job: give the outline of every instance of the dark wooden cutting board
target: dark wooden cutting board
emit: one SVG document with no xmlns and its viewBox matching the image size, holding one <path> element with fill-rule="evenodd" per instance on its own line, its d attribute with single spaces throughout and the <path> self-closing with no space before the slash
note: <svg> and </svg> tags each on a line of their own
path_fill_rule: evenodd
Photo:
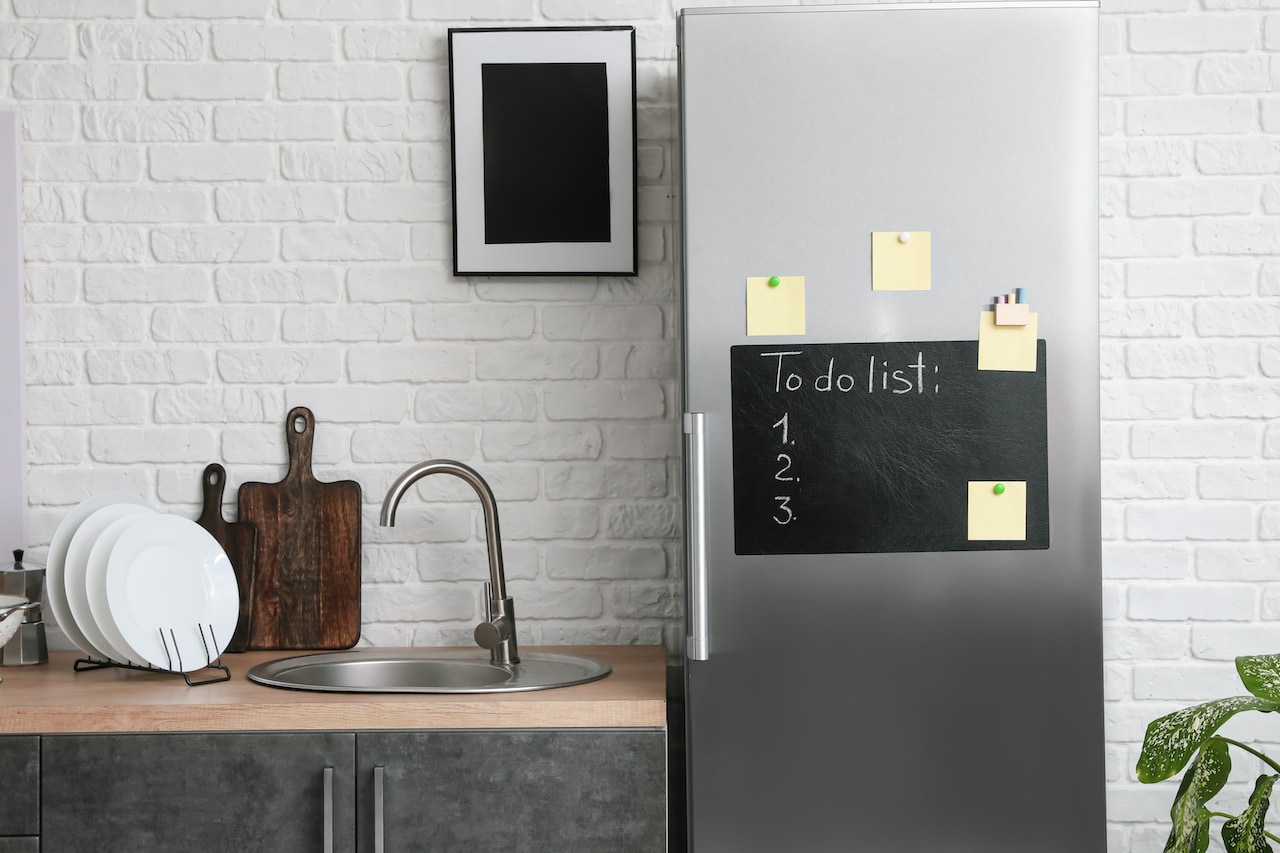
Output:
<svg viewBox="0 0 1280 853">
<path fill-rule="evenodd" d="M 231 652 L 247 651 L 249 641 L 251 610 L 251 593 L 256 559 L 255 555 L 257 534 L 254 525 L 244 521 L 226 522 L 222 514 L 222 503 L 226 479 L 225 468 L 214 462 L 206 467 L 202 476 L 204 503 L 197 523 L 213 536 L 227 554 L 235 574 L 240 597 L 240 607 L 235 631 L 226 649 Z"/>
<path fill-rule="evenodd" d="M 250 482 L 241 485 L 238 498 L 240 520 L 253 524 L 257 530 L 256 564 L 252 589 L 249 648 L 259 650 L 339 649 L 352 647 L 360 637 L 361 525 L 361 487 L 356 481 L 319 482 L 311 471 L 315 421 L 312 412 L 303 406 L 288 412 L 285 427 L 290 466 L 283 481 L 273 484 Z"/>
</svg>

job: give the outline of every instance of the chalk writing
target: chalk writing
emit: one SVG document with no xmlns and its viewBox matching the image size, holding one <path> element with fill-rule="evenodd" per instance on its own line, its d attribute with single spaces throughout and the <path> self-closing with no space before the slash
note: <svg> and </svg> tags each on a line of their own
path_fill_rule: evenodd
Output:
<svg viewBox="0 0 1280 853">
<path fill-rule="evenodd" d="M 787 360 L 792 357 L 806 355 L 804 350 L 761 352 L 760 358 L 775 360 L 774 393 L 797 392 L 809 389 L 822 393 L 838 392 L 842 393 L 863 392 L 870 394 L 887 392 L 898 395 L 914 393 L 939 393 L 938 366 L 927 364 L 923 350 L 917 351 L 914 360 L 900 367 L 888 359 L 872 354 L 868 357 L 865 383 L 857 381 L 853 372 L 845 372 L 843 362 L 837 372 L 837 358 L 827 358 L 826 368 L 810 374 L 796 372 L 804 369 L 797 366 L 798 359 Z"/>
<path fill-rule="evenodd" d="M 795 483 L 798 489 L 799 477 L 789 473 L 793 465 L 792 455 L 784 452 L 776 455 L 775 461 L 781 465 L 773 476 L 775 481 L 786 483 Z M 778 525 L 786 525 L 795 520 L 796 515 L 789 505 L 793 495 L 775 495 L 774 499 L 778 504 L 772 518 Z M 773 424 L 773 429 L 781 429 L 780 442 L 784 447 L 790 448 L 795 446 L 796 441 L 790 437 L 789 426 L 789 413 L 784 412 L 780 419 Z"/>
</svg>

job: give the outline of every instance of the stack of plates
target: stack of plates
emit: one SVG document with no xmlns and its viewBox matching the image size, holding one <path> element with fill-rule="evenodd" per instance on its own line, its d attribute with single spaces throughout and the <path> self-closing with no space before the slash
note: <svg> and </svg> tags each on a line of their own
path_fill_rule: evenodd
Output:
<svg viewBox="0 0 1280 853">
<path fill-rule="evenodd" d="M 239 610 L 239 590 L 230 561 L 218 542 L 197 523 L 178 516 L 158 513 L 133 497 L 99 496 L 81 503 L 68 514 L 53 536 L 46 567 L 46 602 L 68 639 L 92 659 L 189 672 L 204 667 L 225 650 L 235 629 Z"/>
</svg>

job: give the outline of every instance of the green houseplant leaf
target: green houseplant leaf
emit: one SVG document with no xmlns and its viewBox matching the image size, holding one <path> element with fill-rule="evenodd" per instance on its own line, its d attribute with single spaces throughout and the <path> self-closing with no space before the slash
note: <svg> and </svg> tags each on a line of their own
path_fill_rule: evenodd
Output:
<svg viewBox="0 0 1280 853">
<path fill-rule="evenodd" d="M 1169 778 L 1181 770 L 1204 742 L 1211 736 L 1230 718 L 1239 712 L 1248 710 L 1271 711 L 1280 710 L 1280 704 L 1253 696 L 1238 696 L 1213 701 L 1172 713 L 1156 720 L 1148 725 L 1136 770 L 1139 780 L 1145 783 L 1154 783 Z"/>
<path fill-rule="evenodd" d="M 1273 853 L 1273 849 L 1267 840 L 1264 823 L 1272 789 L 1279 776 L 1264 774 L 1258 778 L 1247 809 L 1238 816 L 1226 822 L 1221 830 L 1227 853 Z"/>
<path fill-rule="evenodd" d="M 1260 656 L 1242 656 L 1236 658 L 1236 669 L 1246 689 L 1255 696 L 1274 702 L 1280 702 L 1280 655 L 1264 655 Z"/>
<path fill-rule="evenodd" d="M 1170 812 L 1173 825 L 1163 853 L 1205 853 L 1210 843 L 1210 812 L 1204 804 L 1223 788 L 1229 776 L 1231 764 L 1227 743 L 1219 738 L 1210 738 L 1205 743 L 1184 777 Z"/>
</svg>

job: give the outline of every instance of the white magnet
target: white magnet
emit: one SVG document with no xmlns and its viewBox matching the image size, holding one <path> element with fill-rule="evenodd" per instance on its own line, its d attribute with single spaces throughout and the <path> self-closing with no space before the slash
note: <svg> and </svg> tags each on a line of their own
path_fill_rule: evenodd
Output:
<svg viewBox="0 0 1280 853">
<path fill-rule="evenodd" d="M 898 237 L 899 242 L 904 244 L 909 242 L 911 238 L 910 232 L 901 232 Z"/>
</svg>

